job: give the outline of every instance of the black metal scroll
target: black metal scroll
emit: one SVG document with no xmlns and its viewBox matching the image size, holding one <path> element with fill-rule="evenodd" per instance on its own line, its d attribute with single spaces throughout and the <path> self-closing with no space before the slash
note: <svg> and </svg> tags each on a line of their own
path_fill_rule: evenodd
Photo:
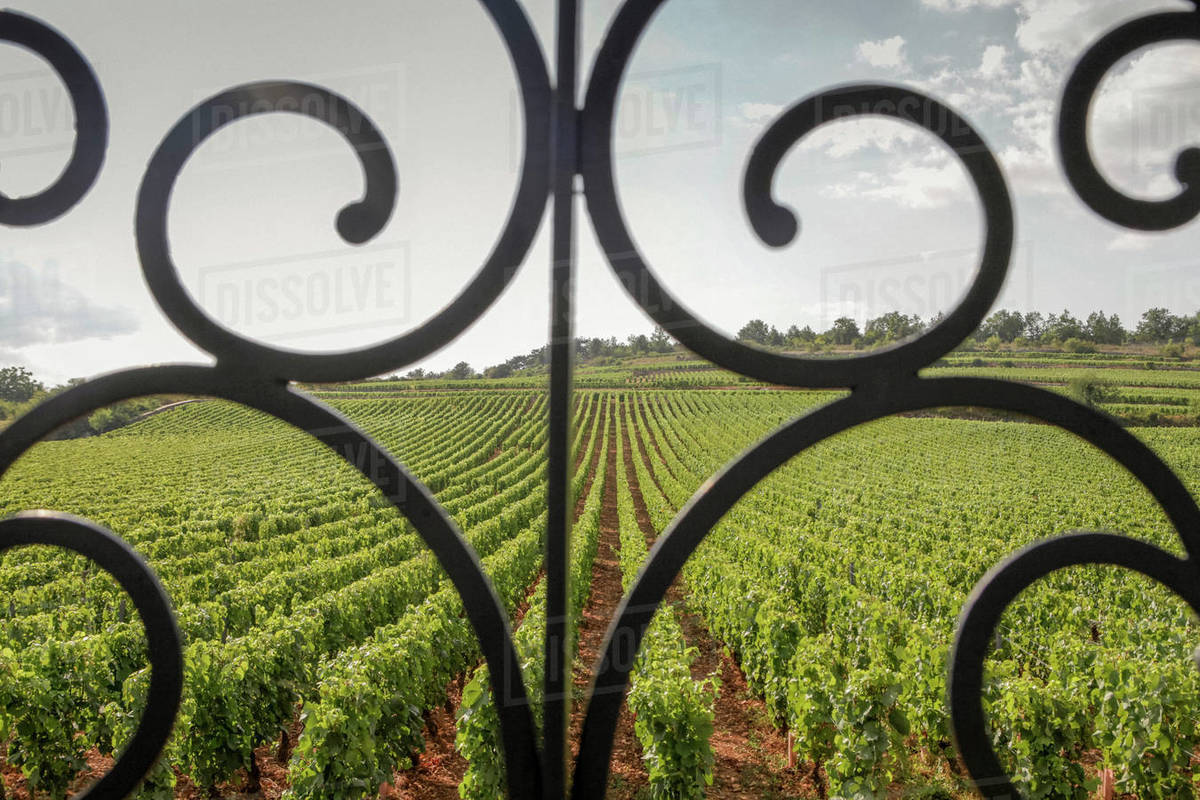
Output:
<svg viewBox="0 0 1200 800">
<path fill-rule="evenodd" d="M 32 18 L 10 11 L 0 11 L 0 42 L 8 42 L 26 48 L 46 60 L 57 73 L 68 89 L 74 108 L 77 132 L 71 157 L 66 168 L 51 186 L 35 196 L 24 198 L 10 198 L 0 193 L 0 224 L 15 226 L 30 226 L 45 223 L 62 215 L 79 201 L 95 181 L 103 163 L 108 137 L 108 118 L 100 86 L 91 68 L 70 42 L 54 29 Z"/>
<path fill-rule="evenodd" d="M 83 795 L 95 799 L 124 797 L 154 765 L 171 732 L 181 700 L 183 668 L 180 635 L 167 595 L 155 576 L 129 545 L 112 533 L 88 521 L 67 515 L 47 512 L 28 512 L 0 521 L 0 552 L 22 545 L 39 544 L 71 549 L 90 559 L 113 576 L 130 597 L 143 622 L 148 645 L 151 676 L 145 707 L 134 735 L 109 771 Z"/>
<path fill-rule="evenodd" d="M 985 224 L 981 264 L 965 297 L 937 326 L 913 339 L 863 357 L 821 360 L 784 356 L 746 346 L 714 331 L 665 289 L 642 257 L 622 214 L 614 177 L 613 128 L 621 82 L 639 41 L 666 0 L 625 0 L 598 51 L 582 108 L 577 106 L 579 0 L 559 0 L 555 85 L 531 26 L 516 0 L 479 0 L 504 40 L 517 75 L 525 121 L 523 166 L 512 210 L 492 252 L 458 297 L 413 331 L 365 349 L 325 355 L 302 354 L 255 343 L 217 324 L 186 294 L 170 253 L 166 222 L 172 187 L 198 145 L 231 119 L 210 113 L 214 107 L 253 109 L 255 99 L 283 97 L 298 90 L 325 98 L 318 119 L 339 131 L 363 165 L 365 196 L 342 209 L 334 224 L 347 244 L 362 244 L 380 232 L 393 211 L 399 183 L 387 143 L 363 112 L 341 96 L 319 87 L 277 81 L 235 87 L 197 105 L 168 133 L 147 168 L 138 199 L 136 240 L 147 284 L 163 311 L 185 336 L 216 357 L 216 366 L 170 366 L 123 371 L 91 381 L 44 402 L 0 435 L 0 474 L 54 427 L 110 403 L 144 394 L 182 393 L 222 397 L 263 411 L 311 434 L 361 470 L 412 523 L 457 588 L 491 671 L 493 696 L 510 700 L 500 706 L 510 798 L 603 798 L 614 731 L 635 655 L 649 622 L 687 558 L 724 514 L 759 481 L 800 452 L 839 432 L 894 413 L 961 404 L 1019 412 L 1059 426 L 1107 453 L 1145 486 L 1176 528 L 1187 555 L 1181 559 L 1149 544 L 1110 534 L 1076 533 L 1041 542 L 1014 555 L 982 579 L 962 610 L 948 674 L 950 713 L 958 747 L 979 791 L 989 797 L 1018 796 L 992 749 L 981 699 L 983 665 L 991 635 L 1005 608 L 1029 585 L 1055 570 L 1078 564 L 1114 564 L 1143 573 L 1167 586 L 1200 613 L 1200 510 L 1180 480 L 1152 451 L 1109 418 L 1050 391 L 1005 381 L 919 378 L 917 372 L 957 346 L 979 325 L 996 299 L 1008 271 L 1015 222 L 1005 178 L 987 144 L 966 120 L 936 100 L 901 86 L 868 84 L 832 87 L 801 100 L 772 123 L 752 152 L 746 170 L 743 197 L 750 226 L 767 246 L 784 247 L 800 233 L 797 217 L 772 196 L 772 179 L 790 149 L 812 131 L 851 109 L 917 125 L 954 152 L 974 184 Z M 572 780 L 568 780 L 566 728 L 571 671 L 566 643 L 572 308 L 575 180 L 582 176 L 589 217 L 612 266 L 644 311 L 691 349 L 728 370 L 793 387 L 850 387 L 851 395 L 787 423 L 739 456 L 707 482 L 660 537 L 612 622 L 595 672 Z M 426 488 L 348 419 L 288 386 L 289 380 L 338 381 L 370 377 L 414 363 L 455 338 L 493 303 L 521 266 L 541 222 L 548 197 L 553 200 L 549 520 L 546 556 L 548 607 L 544 721 L 539 746 L 506 616 L 475 552 Z M 146 628 L 153 670 L 149 704 L 133 741 L 111 771 L 85 797 L 121 797 L 131 793 L 161 752 L 178 709 L 182 677 L 180 641 L 166 596 L 147 565 L 115 535 L 85 521 L 39 511 L 0 522 L 0 550 L 33 542 L 73 548 L 97 561 L 130 591 Z M 1200 149 L 1188 148 L 1177 159 L 1180 194 L 1166 201 L 1136 200 L 1111 187 L 1098 172 L 1087 143 L 1087 117 L 1098 85 L 1112 65 L 1138 48 L 1178 39 L 1200 40 L 1200 11 L 1152 15 L 1120 26 L 1085 54 L 1066 86 L 1057 133 L 1065 171 L 1076 192 L 1097 214 L 1126 227 L 1155 231 L 1179 227 L 1200 214 Z M 45 24 L 13 12 L 0 12 L 0 40 L 28 48 L 50 62 L 71 92 L 79 130 L 70 164 L 56 182 L 36 197 L 12 199 L 0 195 L 0 225 L 23 226 L 55 220 L 83 198 L 101 170 L 107 138 L 107 118 L 98 80 L 73 46 Z M 370 452 L 370 472 L 355 454 Z"/>
</svg>

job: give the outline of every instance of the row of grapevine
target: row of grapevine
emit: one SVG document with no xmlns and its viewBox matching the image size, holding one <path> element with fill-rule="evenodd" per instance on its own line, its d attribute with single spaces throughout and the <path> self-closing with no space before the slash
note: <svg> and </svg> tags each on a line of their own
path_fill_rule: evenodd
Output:
<svg viewBox="0 0 1200 800">
<path fill-rule="evenodd" d="M 930 377 L 984 377 L 1040 384 L 1053 383 L 1066 383 L 1078 375 L 1099 376 L 1105 383 L 1131 387 L 1157 387 L 1183 389 L 1200 389 L 1200 370 L 1136 369 L 1124 366 L 1108 367 L 1090 372 L 1075 366 L 1062 366 L 966 367 L 953 366 L 926 369 L 925 373 Z"/>
<path fill-rule="evenodd" d="M 115 435 L 89 441 L 56 443 L 134 467 L 125 471 L 148 485 L 92 515 L 124 534 L 143 552 L 162 553 L 162 576 L 178 609 L 186 640 L 186 697 L 168 757 L 145 793 L 162 796 L 174 779 L 174 766 L 204 787 L 227 779 L 239 768 L 254 769 L 253 748 L 276 737 L 292 721 L 298 701 L 319 679 L 322 661 L 356 645 L 445 589 L 441 570 L 394 511 L 376 504 L 369 483 L 356 477 L 330 481 L 332 455 L 265 417 L 220 403 L 200 403 L 150 418 Z M 116 585 L 59 553 L 30 548 L 9 554 L 0 573 L 12 592 L 0 655 L 0 717 L 8 746 L 8 763 L 24 770 L 31 786 L 56 795 L 77 772 L 88 748 L 111 752 L 131 733 L 145 689 L 144 640 Z M 441 481 L 440 498 L 466 528 L 470 542 L 516 587 L 524 588 L 541 551 L 537 519 L 545 497 L 539 461 L 542 398 L 515 395 L 472 399 L 468 415 L 428 405 L 421 419 L 393 420 L 381 409 L 367 419 L 388 441 L 402 424 L 429 437 L 400 452 Z M 211 485 L 199 482 L 172 495 L 140 473 L 142 454 L 157 444 L 174 449 L 206 479 L 223 468 L 232 472 Z M 80 513 L 68 481 L 43 481 L 23 463 L 6 480 L 12 505 L 57 507 Z M 48 470 L 62 465 L 43 445 L 30 455 L 44 457 Z M 312 483 L 308 501 L 294 489 Z M 145 487 L 163 500 L 144 502 Z"/>
<path fill-rule="evenodd" d="M 468 768 L 459 787 L 459 795 L 466 800 L 494 800 L 506 794 L 506 779 L 498 714 L 490 683 L 488 665 L 481 665 L 473 674 L 464 688 L 457 720 L 456 746 L 468 762 Z M 607 423 L 613 412 L 611 400 L 605 399 L 592 423 L 591 441 L 594 449 L 582 463 L 586 465 L 600 459 L 581 511 L 573 526 L 569 562 L 571 593 L 569 597 L 568 652 L 574 652 L 580 618 L 590 590 L 590 576 L 599 538 L 601 505 L 607 477 L 603 465 L 603 455 L 610 445 L 610 427 Z M 546 588 L 543 580 L 537 586 L 521 624 L 514 636 L 514 644 L 520 659 L 532 714 L 539 722 L 543 705 L 543 652 L 546 621 Z M 578 499 L 589 473 L 582 468 L 575 473 L 571 496 Z"/>
<path fill-rule="evenodd" d="M 461 601 L 447 588 L 425 604 L 438 603 L 434 613 L 424 607 L 398 624 L 381 629 L 366 644 L 342 653 L 324 670 L 312 702 L 305 702 L 304 731 L 289 768 L 290 797 L 355 797 L 373 793 L 397 769 L 411 764 L 422 742 L 422 711 L 438 703 L 449 680 L 464 670 L 477 653 L 472 633 L 461 615 Z M 485 568 L 511 615 L 541 562 L 545 520 L 542 512 L 532 533 L 511 541 L 506 560 L 486 559 Z M 587 441 L 593 450 L 598 446 L 594 427 L 589 436 L 576 438 L 576 452 Z M 581 417 L 596 416 L 593 399 L 581 411 Z"/>
<path fill-rule="evenodd" d="M 777 721 L 794 729 L 801 754 L 825 767 L 833 791 L 843 796 L 877 796 L 893 781 L 911 776 L 913 753 L 946 751 L 944 675 L 951 626 L 965 593 L 988 565 L 1023 541 L 1012 534 L 979 537 L 999 520 L 1006 529 L 1016 522 L 995 514 L 981 518 L 977 504 L 960 532 L 938 532 L 939 513 L 924 519 L 900 467 L 844 470 L 830 444 L 801 476 L 785 473 L 734 509 L 685 568 L 694 603 L 711 626 L 737 652 L 751 685 L 764 694 Z M 1119 786 L 1134 788 L 1142 796 L 1180 796 L 1192 791 L 1197 721 L 1185 708 L 1166 709 L 1153 697 L 1192 697 L 1200 685 L 1186 656 L 1192 622 L 1177 604 L 1118 571 L 1055 575 L 1018 602 L 1007 616 L 1021 621 L 1000 635 L 987 696 L 998 749 L 1031 797 L 1083 797 L 1091 789 L 1079 764 L 1091 752 L 1116 771 Z M 678 507 L 712 469 L 714 420 L 697 423 L 702 398 L 664 395 L 649 399 L 643 432 L 663 454 L 643 492 L 661 486 L 670 507 Z M 1041 434 L 1044 430 L 1025 425 L 980 430 L 977 422 L 937 425 L 939 435 Z M 885 509 L 904 520 L 903 538 L 888 538 L 877 528 Z M 878 434 L 879 448 L 897 458 L 904 447 L 893 428 Z M 795 515 L 799 529 L 779 525 L 779 509 L 799 501 L 810 508 Z M 954 471 L 908 475 L 909 480 L 942 478 L 927 494 L 940 498 Z M 1058 441 L 1061 464 L 1092 466 L 1074 447 L 1065 452 Z M 739 427 L 724 406 L 717 411 L 725 431 Z M 1154 523 L 1157 516 L 1140 497 L 1138 506 Z M 1121 667 L 1132 655 L 1140 660 L 1136 670 Z M 987 463 L 977 470 L 1007 472 L 998 464 Z M 1079 494 L 1082 503 L 1090 500 L 1094 485 Z M 863 497 L 866 486 L 887 497 Z M 839 447 L 842 457 L 857 455 L 852 447 Z M 872 524 L 859 527 L 863 514 L 872 515 Z M 1079 595 L 1087 597 L 1080 623 Z M 1105 618 L 1104 607 L 1123 609 Z M 913 421 L 927 430 L 932 420 Z M 1128 494 L 1128 481 L 1114 483 Z"/>
<path fill-rule="evenodd" d="M 665 605 L 655 615 L 647 631 L 631 676 L 627 703 L 635 719 L 634 728 L 643 752 L 652 797 L 656 800 L 692 800 L 703 797 L 705 788 L 712 783 L 714 758 L 710 742 L 713 729 L 715 696 L 719 688 L 716 676 L 694 681 L 690 669 L 696 650 L 687 646 L 675 610 Z M 647 557 L 648 550 L 645 537 L 638 524 L 628 478 L 628 467 L 634 454 L 626 452 L 625 442 L 629 429 L 628 408 L 633 402 L 631 397 L 623 396 L 620 403 L 622 435 L 615 436 L 617 452 L 617 508 L 620 530 L 620 564 L 623 586 L 627 591 Z"/>
</svg>

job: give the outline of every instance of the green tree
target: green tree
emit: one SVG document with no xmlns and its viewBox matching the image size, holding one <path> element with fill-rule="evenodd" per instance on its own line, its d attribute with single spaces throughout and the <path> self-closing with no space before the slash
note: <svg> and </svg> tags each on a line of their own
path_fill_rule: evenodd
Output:
<svg viewBox="0 0 1200 800">
<path fill-rule="evenodd" d="M 1029 312 L 1024 315 L 1024 326 L 1023 335 L 1027 338 L 1033 340 L 1040 339 L 1046 332 L 1046 321 L 1044 316 L 1039 312 Z"/>
<path fill-rule="evenodd" d="M 1082 339 L 1084 335 L 1083 323 L 1071 315 L 1065 308 L 1061 315 L 1050 314 L 1048 318 L 1043 338 L 1048 337 L 1061 342 L 1073 338 Z"/>
<path fill-rule="evenodd" d="M 867 344 L 872 344 L 898 341 L 920 333 L 925 328 L 918 315 L 909 316 L 893 310 L 877 318 L 868 320 L 863 337 Z"/>
<path fill-rule="evenodd" d="M 761 319 L 753 319 L 741 328 L 737 335 L 738 340 L 745 342 L 749 342 L 764 345 L 770 344 L 771 334 L 771 327 Z"/>
<path fill-rule="evenodd" d="M 475 372 L 468 362 L 462 361 L 456 364 L 451 370 L 448 376 L 452 379 L 459 380 L 469 379 L 475 377 Z"/>
<path fill-rule="evenodd" d="M 673 344 L 670 337 L 661 326 L 656 326 L 649 338 L 648 342 L 651 351 L 657 353 L 667 353 L 673 351 Z"/>
<path fill-rule="evenodd" d="M 1116 314 L 1106 317 L 1102 310 L 1097 312 L 1093 312 L 1088 316 L 1085 328 L 1086 337 L 1099 344 L 1119 345 L 1124 343 L 1128 335 Z"/>
<path fill-rule="evenodd" d="M 1089 375 L 1073 377 L 1069 380 L 1067 386 L 1067 394 L 1080 403 L 1092 407 L 1108 399 L 1109 392 L 1106 385 L 1095 377 Z"/>
<path fill-rule="evenodd" d="M 1167 308 L 1155 307 L 1144 312 L 1134 334 L 1139 341 L 1146 342 L 1166 342 L 1176 339 L 1182 339 L 1186 334 L 1189 326 L 1188 321 L 1181 317 L 1171 314 Z"/>
<path fill-rule="evenodd" d="M 1081 354 L 1096 353 L 1096 347 L 1094 343 L 1077 337 L 1073 337 L 1066 340 L 1063 344 L 1064 349 L 1068 352 Z"/>
<path fill-rule="evenodd" d="M 808 324 L 802 329 L 793 324 L 787 331 L 786 337 L 788 344 L 793 346 L 812 343 L 817 337 L 817 335 Z"/>
<path fill-rule="evenodd" d="M 513 373 L 513 369 L 510 363 L 506 362 L 505 363 L 488 368 L 485 372 L 486 377 L 496 379 L 500 379 L 510 377 Z"/>
<path fill-rule="evenodd" d="M 841 317 L 834 321 L 833 326 L 826 333 L 826 338 L 835 344 L 840 345 L 849 345 L 854 343 L 861 338 L 861 333 L 857 324 L 854 319 L 847 317 Z"/>
<path fill-rule="evenodd" d="M 0 369 L 0 400 L 20 403 L 28 401 L 38 392 L 45 391 L 42 383 L 34 379 L 32 373 L 23 367 L 11 366 Z"/>
<path fill-rule="evenodd" d="M 1012 342 L 1023 333 L 1026 327 L 1026 318 L 1018 312 L 1001 309 L 988 317 L 981 325 L 975 335 L 976 340 L 985 340 L 993 336 L 997 337 L 1003 342 Z"/>
</svg>

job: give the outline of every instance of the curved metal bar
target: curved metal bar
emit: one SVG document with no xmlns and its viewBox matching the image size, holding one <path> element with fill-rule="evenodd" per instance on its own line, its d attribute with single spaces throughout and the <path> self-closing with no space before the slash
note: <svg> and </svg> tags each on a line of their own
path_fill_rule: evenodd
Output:
<svg viewBox="0 0 1200 800">
<path fill-rule="evenodd" d="M 1058 137 L 1059 151 L 1065 172 L 1076 193 L 1092 210 L 1111 221 L 1129 228 L 1148 231 L 1162 231 L 1182 226 L 1200 214 L 1200 149 L 1193 147 L 1185 149 L 1177 156 L 1174 175 L 1184 187 L 1174 198 L 1158 201 L 1132 198 L 1111 186 L 1096 167 L 1087 134 L 1090 109 L 1099 85 L 1107 73 L 1117 62 L 1141 48 L 1165 42 L 1183 40 L 1200 41 L 1200 8 L 1194 11 L 1156 14 L 1131 21 L 1106 34 L 1078 62 L 1065 88 L 1058 119 Z"/>
<path fill-rule="evenodd" d="M 800 139 L 822 124 L 860 114 L 882 115 L 913 124 L 938 136 L 962 160 L 983 205 L 986 228 L 981 266 L 965 298 L 938 326 L 913 340 L 857 358 L 815 359 L 779 355 L 732 340 L 712 329 L 668 291 L 651 272 L 631 236 L 616 191 L 612 148 L 617 96 L 621 80 L 637 42 L 663 0 L 629 0 L 622 7 L 604 40 L 587 92 L 582 129 L 582 164 L 588 208 L 596 234 L 620 283 L 645 312 L 691 350 L 722 367 L 765 381 L 787 385 L 813 387 L 857 386 L 884 372 L 908 376 L 951 350 L 977 327 L 998 295 L 1008 270 L 1014 229 L 1011 201 L 1000 167 L 979 134 L 957 113 L 915 90 L 883 84 L 865 84 L 840 87 L 814 94 L 791 108 L 771 125 L 754 149 L 745 174 L 744 197 L 750 222 L 760 237 L 773 247 L 789 243 L 799 230 L 794 214 L 771 200 L 770 186 L 782 157 Z"/>
<path fill-rule="evenodd" d="M 526 123 L 524 160 L 520 182 L 506 226 L 486 262 L 457 297 L 417 329 L 370 347 L 335 353 L 305 353 L 275 348 L 246 338 L 217 323 L 199 307 L 182 284 L 170 253 L 167 225 L 170 196 L 176 179 L 190 156 L 205 139 L 229 123 L 255 114 L 276 111 L 305 114 L 334 126 L 355 149 L 363 165 L 367 196 L 343 209 L 336 222 L 340 235 L 350 243 L 361 244 L 379 233 L 393 210 L 396 193 L 395 166 L 385 141 L 364 113 L 344 98 L 318 86 L 288 82 L 267 82 L 240 86 L 201 102 L 184 116 L 162 142 L 150 162 L 139 193 L 136 224 L 138 248 L 145 276 L 159 306 L 184 335 L 224 363 L 250 365 L 260 374 L 313 382 L 353 380 L 382 374 L 426 356 L 448 343 L 486 311 L 516 274 L 534 238 L 544 212 L 549 184 L 549 81 L 542 52 L 525 14 L 513 0 L 480 0 L 501 32 L 517 72 Z M 319 98 L 319 103 L 300 103 L 301 98 Z"/>
<path fill-rule="evenodd" d="M 772 183 L 781 162 L 792 147 L 813 130 L 828 123 L 866 114 L 898 119 L 934 134 L 959 158 L 974 185 L 981 203 L 986 230 L 980 266 L 964 299 L 935 327 L 894 347 L 880 349 L 866 356 L 834 359 L 810 359 L 774 355 L 736 343 L 732 343 L 760 359 L 769 354 L 771 368 L 777 375 L 800 375 L 804 385 L 856 385 L 883 371 L 912 374 L 953 350 L 982 323 L 999 294 L 1008 271 L 1014 228 L 1012 205 L 1001 169 L 984 141 L 965 119 L 943 104 L 911 88 L 882 84 L 861 84 L 833 88 L 805 98 L 776 119 L 758 141 L 748 162 L 744 182 L 744 200 L 748 219 L 761 240 L 775 248 L 789 244 L 800 230 L 795 212 L 777 203 L 771 196 Z M 740 366 L 745 356 L 732 354 Z"/>
<path fill-rule="evenodd" d="M 156 763 L 172 731 L 182 696 L 183 668 L 181 636 L 167 595 L 154 573 L 145 562 L 128 544 L 111 532 L 87 520 L 69 515 L 43 511 L 22 513 L 0 521 L 0 553 L 17 546 L 37 544 L 70 549 L 86 557 L 111 574 L 130 596 L 144 626 L 151 670 L 148 694 L 136 731 L 110 770 L 96 783 L 76 796 L 77 800 L 117 800 L 129 796 Z"/>
<path fill-rule="evenodd" d="M 223 362 L 253 364 L 270 377 L 305 377 L 304 366 L 341 357 L 292 354 L 247 339 L 215 322 L 194 300 L 183 285 L 171 255 L 167 227 L 171 195 L 177 178 L 189 158 L 210 136 L 234 121 L 259 114 L 275 112 L 296 113 L 315 118 L 335 128 L 352 145 L 362 164 L 366 185 L 364 199 L 346 206 L 337 216 L 338 233 L 349 243 L 360 244 L 375 236 L 386 225 L 394 207 L 397 190 L 396 169 L 386 142 L 366 115 L 342 96 L 311 84 L 278 81 L 247 84 L 207 98 L 189 111 L 166 136 L 150 160 L 138 194 L 136 229 L 138 251 L 146 281 L 161 309 L 184 335 Z M 375 359 L 361 359 L 361 365 L 368 368 Z"/>
<path fill-rule="evenodd" d="M 392 456 L 340 413 L 279 383 L 216 367 L 178 365 L 136 369 L 109 374 L 51 397 L 17 420 L 0 437 L 0 477 L 22 454 L 60 425 L 115 402 L 150 394 L 179 393 L 211 396 L 234 401 L 276 417 L 321 441 L 378 487 L 391 503 L 410 521 L 452 580 L 489 666 L 493 697 L 505 699 L 497 705 L 503 733 L 510 792 L 512 798 L 535 797 L 540 784 L 540 768 L 534 727 L 521 670 L 504 609 L 475 552 L 424 485 L 405 470 Z"/>
<path fill-rule="evenodd" d="M 80 201 L 94 183 L 102 167 L 108 142 L 108 115 L 99 82 L 89 64 L 75 47 L 55 29 L 34 18 L 11 11 L 0 11 L 0 39 L 26 48 L 48 61 L 67 88 L 74 109 L 76 133 L 73 149 L 69 162 L 54 184 L 36 195 L 13 199 L 0 192 L 0 224 L 14 226 L 34 226 L 50 221 L 64 214 Z"/>
<path fill-rule="evenodd" d="M 595 670 L 590 700 L 583 727 L 575 777 L 574 800 L 602 798 L 611 755 L 612 739 L 631 669 L 649 623 L 687 559 L 725 513 L 762 479 L 804 450 L 840 432 L 889 415 L 946 406 L 971 406 L 1022 413 L 1051 423 L 1080 437 L 1113 458 L 1142 483 L 1163 509 L 1193 561 L 1200 552 L 1200 510 L 1182 482 L 1150 448 L 1109 417 L 1052 392 L 1023 384 L 985 379 L 949 378 L 941 379 L 912 379 L 885 392 L 858 392 L 791 421 L 747 450 L 701 486 L 655 543 L 634 584 L 623 599 L 611 623 Z"/>
<path fill-rule="evenodd" d="M 948 692 L 954 738 L 977 790 L 986 797 L 1003 798 L 1022 797 L 998 759 L 988 732 L 982 699 L 984 664 L 993 635 L 1007 606 L 1024 590 L 1050 573 L 1072 566 L 1093 564 L 1122 566 L 1157 580 L 1186 601 L 1195 613 L 1200 614 L 1200 578 L 1195 560 L 1178 558 L 1149 543 L 1114 534 L 1085 532 L 1065 535 L 1032 544 L 1005 560 L 981 579 L 969 597 L 960 616 L 952 652 Z"/>
</svg>

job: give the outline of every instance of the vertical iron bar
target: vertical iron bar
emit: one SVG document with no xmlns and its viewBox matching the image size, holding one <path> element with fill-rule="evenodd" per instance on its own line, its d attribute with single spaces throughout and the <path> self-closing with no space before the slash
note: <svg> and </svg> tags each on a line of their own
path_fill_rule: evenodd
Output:
<svg viewBox="0 0 1200 800">
<path fill-rule="evenodd" d="M 546 544 L 547 612 L 545 651 L 544 740 L 544 797 L 548 800 L 562 800 L 566 793 L 567 735 L 570 705 L 569 576 L 571 520 L 570 495 L 571 475 L 573 335 L 574 186 L 578 163 L 577 92 L 578 0 L 559 0 L 557 23 L 557 63 L 552 125 L 553 177 L 553 220 L 550 352 L 550 419 L 548 473 L 548 518 Z"/>
</svg>

